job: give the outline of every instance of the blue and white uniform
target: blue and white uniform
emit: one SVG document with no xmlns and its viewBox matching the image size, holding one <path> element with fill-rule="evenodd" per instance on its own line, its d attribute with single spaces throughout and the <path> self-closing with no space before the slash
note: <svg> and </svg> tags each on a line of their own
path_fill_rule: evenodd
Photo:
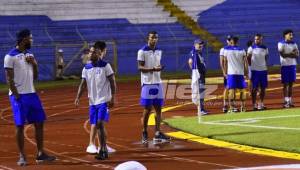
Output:
<svg viewBox="0 0 300 170">
<path fill-rule="evenodd" d="M 280 55 L 281 71 L 281 79 L 282 83 L 290 83 L 295 82 L 296 78 L 296 70 L 297 60 L 294 58 L 284 58 L 281 56 Z M 292 42 L 282 41 L 278 43 L 278 51 L 287 54 L 289 54 L 296 50 L 298 51 L 298 47 L 296 43 L 292 41 L 290 41 Z"/>
<path fill-rule="evenodd" d="M 205 82 L 206 66 L 202 52 L 197 51 L 194 47 L 193 49 L 190 53 L 190 60 L 191 58 L 193 62 L 192 65 L 192 81 L 191 85 L 192 93 L 192 100 L 196 105 L 200 104 L 200 107 L 201 111 L 204 111 L 204 106 L 205 88 Z"/>
<path fill-rule="evenodd" d="M 163 87 L 161 77 L 161 72 L 159 71 L 154 71 L 156 72 L 151 72 L 145 73 L 141 72 L 141 84 L 142 86 L 140 104 L 143 106 L 153 106 L 151 105 L 163 106 L 164 102 L 164 98 Z M 142 61 L 146 64 L 144 66 L 147 68 L 153 68 L 161 65 L 162 50 L 158 49 L 159 48 L 152 49 L 147 45 L 146 45 L 138 51 L 137 60 L 138 61 Z"/>
<path fill-rule="evenodd" d="M 108 77 L 114 74 L 114 73 L 109 63 L 106 62 L 102 60 L 98 60 L 96 64 L 90 63 L 86 64 L 82 71 L 82 78 L 86 80 L 87 85 L 89 102 L 90 108 L 90 124 L 96 124 L 98 120 L 109 122 L 109 112 L 107 104 L 111 99 L 112 98 L 111 93 L 110 83 L 108 79 Z"/>
<path fill-rule="evenodd" d="M 247 86 L 246 85 L 244 77 L 244 58 L 246 54 L 245 50 L 244 50 L 238 46 L 228 46 L 224 48 L 224 56 L 227 60 L 228 67 L 227 72 L 227 88 L 230 89 L 243 89 Z"/>
<path fill-rule="evenodd" d="M 46 121 L 46 116 L 40 100 L 35 90 L 33 82 L 34 78 L 33 77 L 33 66 L 26 61 L 25 57 L 34 55 L 28 51 L 22 52 L 15 48 L 14 48 L 5 56 L 4 61 L 4 69 L 13 69 L 14 75 L 14 82 L 18 92 L 20 94 L 20 98 L 17 100 L 10 90 L 9 91 L 10 100 L 14 116 L 15 125 L 20 126 L 24 125 L 27 123 L 31 124 L 32 123 L 40 123 Z"/>
<path fill-rule="evenodd" d="M 257 44 L 250 46 L 247 53 L 250 55 L 251 55 L 251 77 L 252 87 L 254 88 L 258 88 L 259 86 L 262 88 L 266 88 L 268 85 L 267 70 L 266 55 L 267 57 L 269 53 L 267 47 L 263 45 L 255 45 Z"/>
</svg>

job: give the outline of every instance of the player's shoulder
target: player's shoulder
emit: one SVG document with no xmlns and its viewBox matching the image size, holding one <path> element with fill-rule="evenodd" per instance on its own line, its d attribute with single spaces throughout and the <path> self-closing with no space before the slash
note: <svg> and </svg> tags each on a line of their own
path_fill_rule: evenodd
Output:
<svg viewBox="0 0 300 170">
<path fill-rule="evenodd" d="M 296 42 L 292 41 L 288 41 L 282 40 L 283 41 L 279 41 L 278 44 L 283 44 L 292 45 L 296 45 Z"/>
<path fill-rule="evenodd" d="M 268 48 L 264 45 L 252 45 L 251 48 L 254 49 L 266 49 Z"/>
<path fill-rule="evenodd" d="M 89 69 L 93 68 L 93 67 L 92 63 L 87 63 L 86 65 L 85 63 L 84 69 L 88 70 Z"/>
<path fill-rule="evenodd" d="M 13 57 L 19 55 L 21 52 L 22 54 L 22 52 L 15 48 L 11 49 L 6 55 L 7 56 Z"/>
<path fill-rule="evenodd" d="M 97 67 L 105 67 L 111 65 L 109 63 L 103 60 L 99 60 L 97 63 Z"/>
<path fill-rule="evenodd" d="M 144 45 L 143 47 L 138 50 L 142 52 L 155 51 L 161 51 L 161 49 L 157 47 L 155 47 L 155 49 L 150 48 L 148 45 Z"/>
</svg>

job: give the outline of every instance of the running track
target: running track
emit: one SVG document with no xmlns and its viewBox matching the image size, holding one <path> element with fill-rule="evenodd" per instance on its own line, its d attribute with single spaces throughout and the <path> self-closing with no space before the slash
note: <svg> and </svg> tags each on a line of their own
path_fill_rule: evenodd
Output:
<svg viewBox="0 0 300 170">
<path fill-rule="evenodd" d="M 95 160 L 93 155 L 86 154 L 85 150 L 88 143 L 89 135 L 88 108 L 88 103 L 87 98 L 83 97 L 79 108 L 75 108 L 73 103 L 77 90 L 77 86 L 72 86 L 49 90 L 45 89 L 38 91 L 49 119 L 45 126 L 45 151 L 58 157 L 58 160 L 53 163 L 46 165 L 37 165 L 34 161 L 36 152 L 33 129 L 30 125 L 25 128 L 25 148 L 29 165 L 23 169 L 73 169 L 112 169 L 118 164 L 126 161 L 133 160 L 139 161 L 143 164 L 150 170 L 170 169 L 174 170 L 193 169 L 222 169 L 255 166 L 296 163 L 300 163 L 300 161 L 248 154 L 242 152 L 221 148 L 175 139 L 169 144 L 155 146 L 150 143 L 148 147 L 140 144 L 141 132 L 141 126 L 140 121 L 142 109 L 138 104 L 139 98 L 139 82 L 133 82 L 131 83 L 118 83 L 117 105 L 111 110 L 111 120 L 106 126 L 108 133 L 108 142 L 111 147 L 118 149 L 116 153 L 110 155 L 109 160 L 99 161 Z M 15 164 L 18 157 L 17 149 L 15 141 L 15 131 L 7 95 L 1 93 L 0 100 L 0 169 L 8 170 L 21 168 Z M 282 101 L 282 94 L 281 90 L 267 92 L 266 105 L 270 108 L 280 108 Z M 194 115 L 196 107 L 189 105 L 163 113 L 164 117 L 181 116 L 189 116 Z M 211 113 L 218 113 L 221 107 L 221 100 L 214 100 L 208 108 Z M 185 102 L 190 102 L 185 100 L 167 100 L 166 106 L 173 106 Z M 297 96 L 296 106 L 300 106 L 300 88 L 296 87 L 294 95 Z M 270 83 L 270 87 L 280 87 L 279 81 Z M 164 131 L 176 131 L 176 130 L 163 126 Z M 214 94 L 221 94 L 222 90 L 221 87 Z M 148 134 L 153 137 L 152 127 Z"/>
</svg>

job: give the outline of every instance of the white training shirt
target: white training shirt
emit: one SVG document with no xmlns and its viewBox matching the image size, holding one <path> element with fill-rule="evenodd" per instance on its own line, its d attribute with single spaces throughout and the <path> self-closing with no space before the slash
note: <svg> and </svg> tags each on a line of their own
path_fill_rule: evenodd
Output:
<svg viewBox="0 0 300 170">
<path fill-rule="evenodd" d="M 263 71 L 267 70 L 266 56 L 269 54 L 268 49 L 266 46 L 262 45 L 254 45 L 249 47 L 247 53 L 251 55 L 251 70 L 259 71 Z"/>
<path fill-rule="evenodd" d="M 144 67 L 145 66 L 147 68 L 153 68 L 161 65 L 160 60 L 161 62 L 162 52 L 162 51 L 156 48 L 153 50 L 147 45 L 138 51 L 137 61 L 144 61 L 145 63 Z M 159 71 L 154 71 L 156 72 L 151 72 L 145 73 L 141 72 L 141 84 L 157 84 L 162 83 L 161 76 L 160 78 L 161 72 Z"/>
<path fill-rule="evenodd" d="M 228 47 L 224 47 L 224 56 L 227 60 L 228 66 L 227 74 L 230 75 L 244 75 L 244 58 L 246 54 L 245 50 L 237 46 L 226 46 Z"/>
<path fill-rule="evenodd" d="M 33 82 L 34 78 L 33 77 L 33 68 L 32 64 L 30 64 L 25 60 L 25 56 L 32 56 L 34 55 L 27 50 L 26 51 L 22 53 L 22 52 L 15 48 L 14 47 L 4 58 L 4 68 L 9 68 L 13 69 L 14 75 L 14 82 L 16 87 L 19 94 L 24 94 L 35 93 L 35 90 Z M 12 93 L 10 89 L 9 91 L 9 95 L 13 94 Z"/>
<path fill-rule="evenodd" d="M 291 53 L 294 50 L 298 50 L 297 44 L 296 43 L 291 41 L 291 42 L 282 41 L 278 43 L 278 51 L 287 54 Z M 297 65 L 297 60 L 294 58 L 283 58 L 280 54 L 280 61 L 282 66 L 284 66 Z"/>
<path fill-rule="evenodd" d="M 82 78 L 86 80 L 88 92 L 89 104 L 92 105 L 96 105 L 100 104 L 105 103 L 111 100 L 112 96 L 111 95 L 111 91 L 109 79 L 107 77 L 111 76 L 114 73 L 109 63 L 102 61 L 104 60 L 100 60 L 94 65 L 91 63 L 86 64 L 82 72 Z"/>
</svg>

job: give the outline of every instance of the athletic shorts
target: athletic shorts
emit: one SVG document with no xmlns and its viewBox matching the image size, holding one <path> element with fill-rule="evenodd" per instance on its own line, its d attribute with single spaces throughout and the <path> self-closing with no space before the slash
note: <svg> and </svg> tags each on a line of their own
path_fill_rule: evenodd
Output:
<svg viewBox="0 0 300 170">
<path fill-rule="evenodd" d="M 15 125 L 20 126 L 27 124 L 37 123 L 41 123 L 45 121 L 46 119 L 46 115 L 42 106 L 42 104 L 37 94 L 35 93 L 31 93 L 27 94 L 20 94 L 20 98 L 16 99 L 14 95 L 10 95 L 10 101 L 12 108 Z"/>
<path fill-rule="evenodd" d="M 230 89 L 242 89 L 246 88 L 246 83 L 243 75 L 228 75 L 227 78 L 227 88 Z"/>
<path fill-rule="evenodd" d="M 109 110 L 107 104 L 108 103 L 101 103 L 103 104 L 94 105 L 90 105 L 89 109 L 90 115 L 90 124 L 97 124 L 97 121 L 103 121 L 108 122 L 109 120 Z"/>
<path fill-rule="evenodd" d="M 161 84 L 143 84 L 142 86 L 141 95 L 140 104 L 145 107 L 150 106 L 163 106 L 164 102 L 163 91 L 163 85 Z"/>
<path fill-rule="evenodd" d="M 268 80 L 267 73 L 268 75 L 267 71 L 258 71 L 252 70 L 251 73 L 252 75 L 251 80 L 252 84 L 252 88 L 256 88 L 260 87 L 263 88 L 267 88 L 268 84 Z"/>
<path fill-rule="evenodd" d="M 282 66 L 281 69 L 281 81 L 283 84 L 288 83 L 292 83 L 296 81 L 296 67 L 295 65 L 292 65 L 288 66 Z"/>
</svg>

